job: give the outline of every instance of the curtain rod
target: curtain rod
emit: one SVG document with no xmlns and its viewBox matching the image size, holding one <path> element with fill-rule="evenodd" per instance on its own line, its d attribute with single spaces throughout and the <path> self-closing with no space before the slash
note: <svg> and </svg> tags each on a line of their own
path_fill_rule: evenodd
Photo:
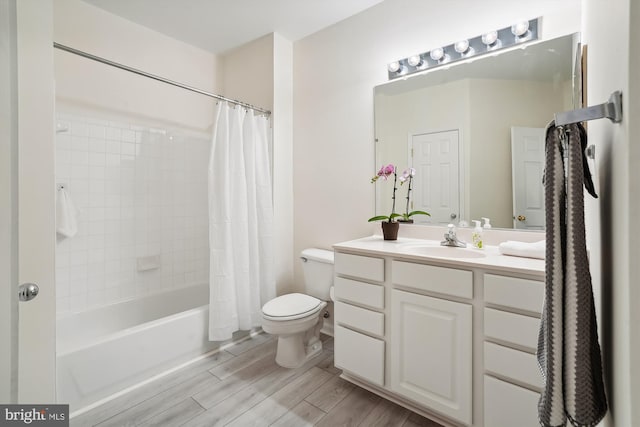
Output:
<svg viewBox="0 0 640 427">
<path fill-rule="evenodd" d="M 214 98 L 219 100 L 224 101 L 263 113 L 263 114 L 270 115 L 271 111 L 240 101 L 231 99 L 190 86 L 131 67 L 82 51 L 54 42 L 52 47 L 89 59 L 111 66 L 136 74 L 178 87 L 197 93 Z"/>
</svg>

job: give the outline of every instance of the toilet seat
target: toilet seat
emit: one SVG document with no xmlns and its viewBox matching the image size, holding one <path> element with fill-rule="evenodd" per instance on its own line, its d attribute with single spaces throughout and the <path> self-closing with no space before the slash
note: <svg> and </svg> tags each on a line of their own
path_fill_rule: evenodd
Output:
<svg viewBox="0 0 640 427">
<path fill-rule="evenodd" d="M 262 309 L 263 317 L 268 320 L 281 321 L 294 320 L 310 316 L 320 311 L 323 301 L 309 295 L 297 293 L 292 293 L 277 297 L 267 302 Z"/>
</svg>

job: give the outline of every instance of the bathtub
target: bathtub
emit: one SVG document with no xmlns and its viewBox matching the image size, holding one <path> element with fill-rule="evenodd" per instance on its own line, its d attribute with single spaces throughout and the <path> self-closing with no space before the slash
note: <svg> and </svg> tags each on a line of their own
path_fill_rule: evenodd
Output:
<svg viewBox="0 0 640 427">
<path fill-rule="evenodd" d="M 219 347 L 220 343 L 208 342 L 208 285 L 200 285 L 156 294 L 143 298 L 124 302 L 57 319 L 57 400 L 61 403 L 68 403 L 72 412 L 77 411 L 107 397 Z"/>
</svg>

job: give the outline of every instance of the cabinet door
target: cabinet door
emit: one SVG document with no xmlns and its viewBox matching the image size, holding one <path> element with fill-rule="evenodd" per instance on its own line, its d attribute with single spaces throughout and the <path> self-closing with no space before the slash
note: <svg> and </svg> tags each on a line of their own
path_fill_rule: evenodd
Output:
<svg viewBox="0 0 640 427">
<path fill-rule="evenodd" d="M 472 418 L 472 309 L 471 305 L 444 300 L 397 290 L 392 290 L 391 370 L 390 375 L 391 387 L 393 391 L 427 407 L 466 424 L 471 424 Z"/>
</svg>

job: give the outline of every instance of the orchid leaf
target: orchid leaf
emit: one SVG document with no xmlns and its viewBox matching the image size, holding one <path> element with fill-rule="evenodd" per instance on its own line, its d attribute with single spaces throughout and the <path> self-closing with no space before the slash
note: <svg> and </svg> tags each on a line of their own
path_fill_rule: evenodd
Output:
<svg viewBox="0 0 640 427">
<path fill-rule="evenodd" d="M 431 216 L 428 212 L 417 210 L 411 212 L 405 215 L 408 217 L 410 217 L 414 215 L 422 215 Z"/>
<path fill-rule="evenodd" d="M 368 222 L 371 222 L 383 220 L 389 220 L 389 217 L 387 216 L 376 216 L 369 219 L 368 218 Z"/>
</svg>

